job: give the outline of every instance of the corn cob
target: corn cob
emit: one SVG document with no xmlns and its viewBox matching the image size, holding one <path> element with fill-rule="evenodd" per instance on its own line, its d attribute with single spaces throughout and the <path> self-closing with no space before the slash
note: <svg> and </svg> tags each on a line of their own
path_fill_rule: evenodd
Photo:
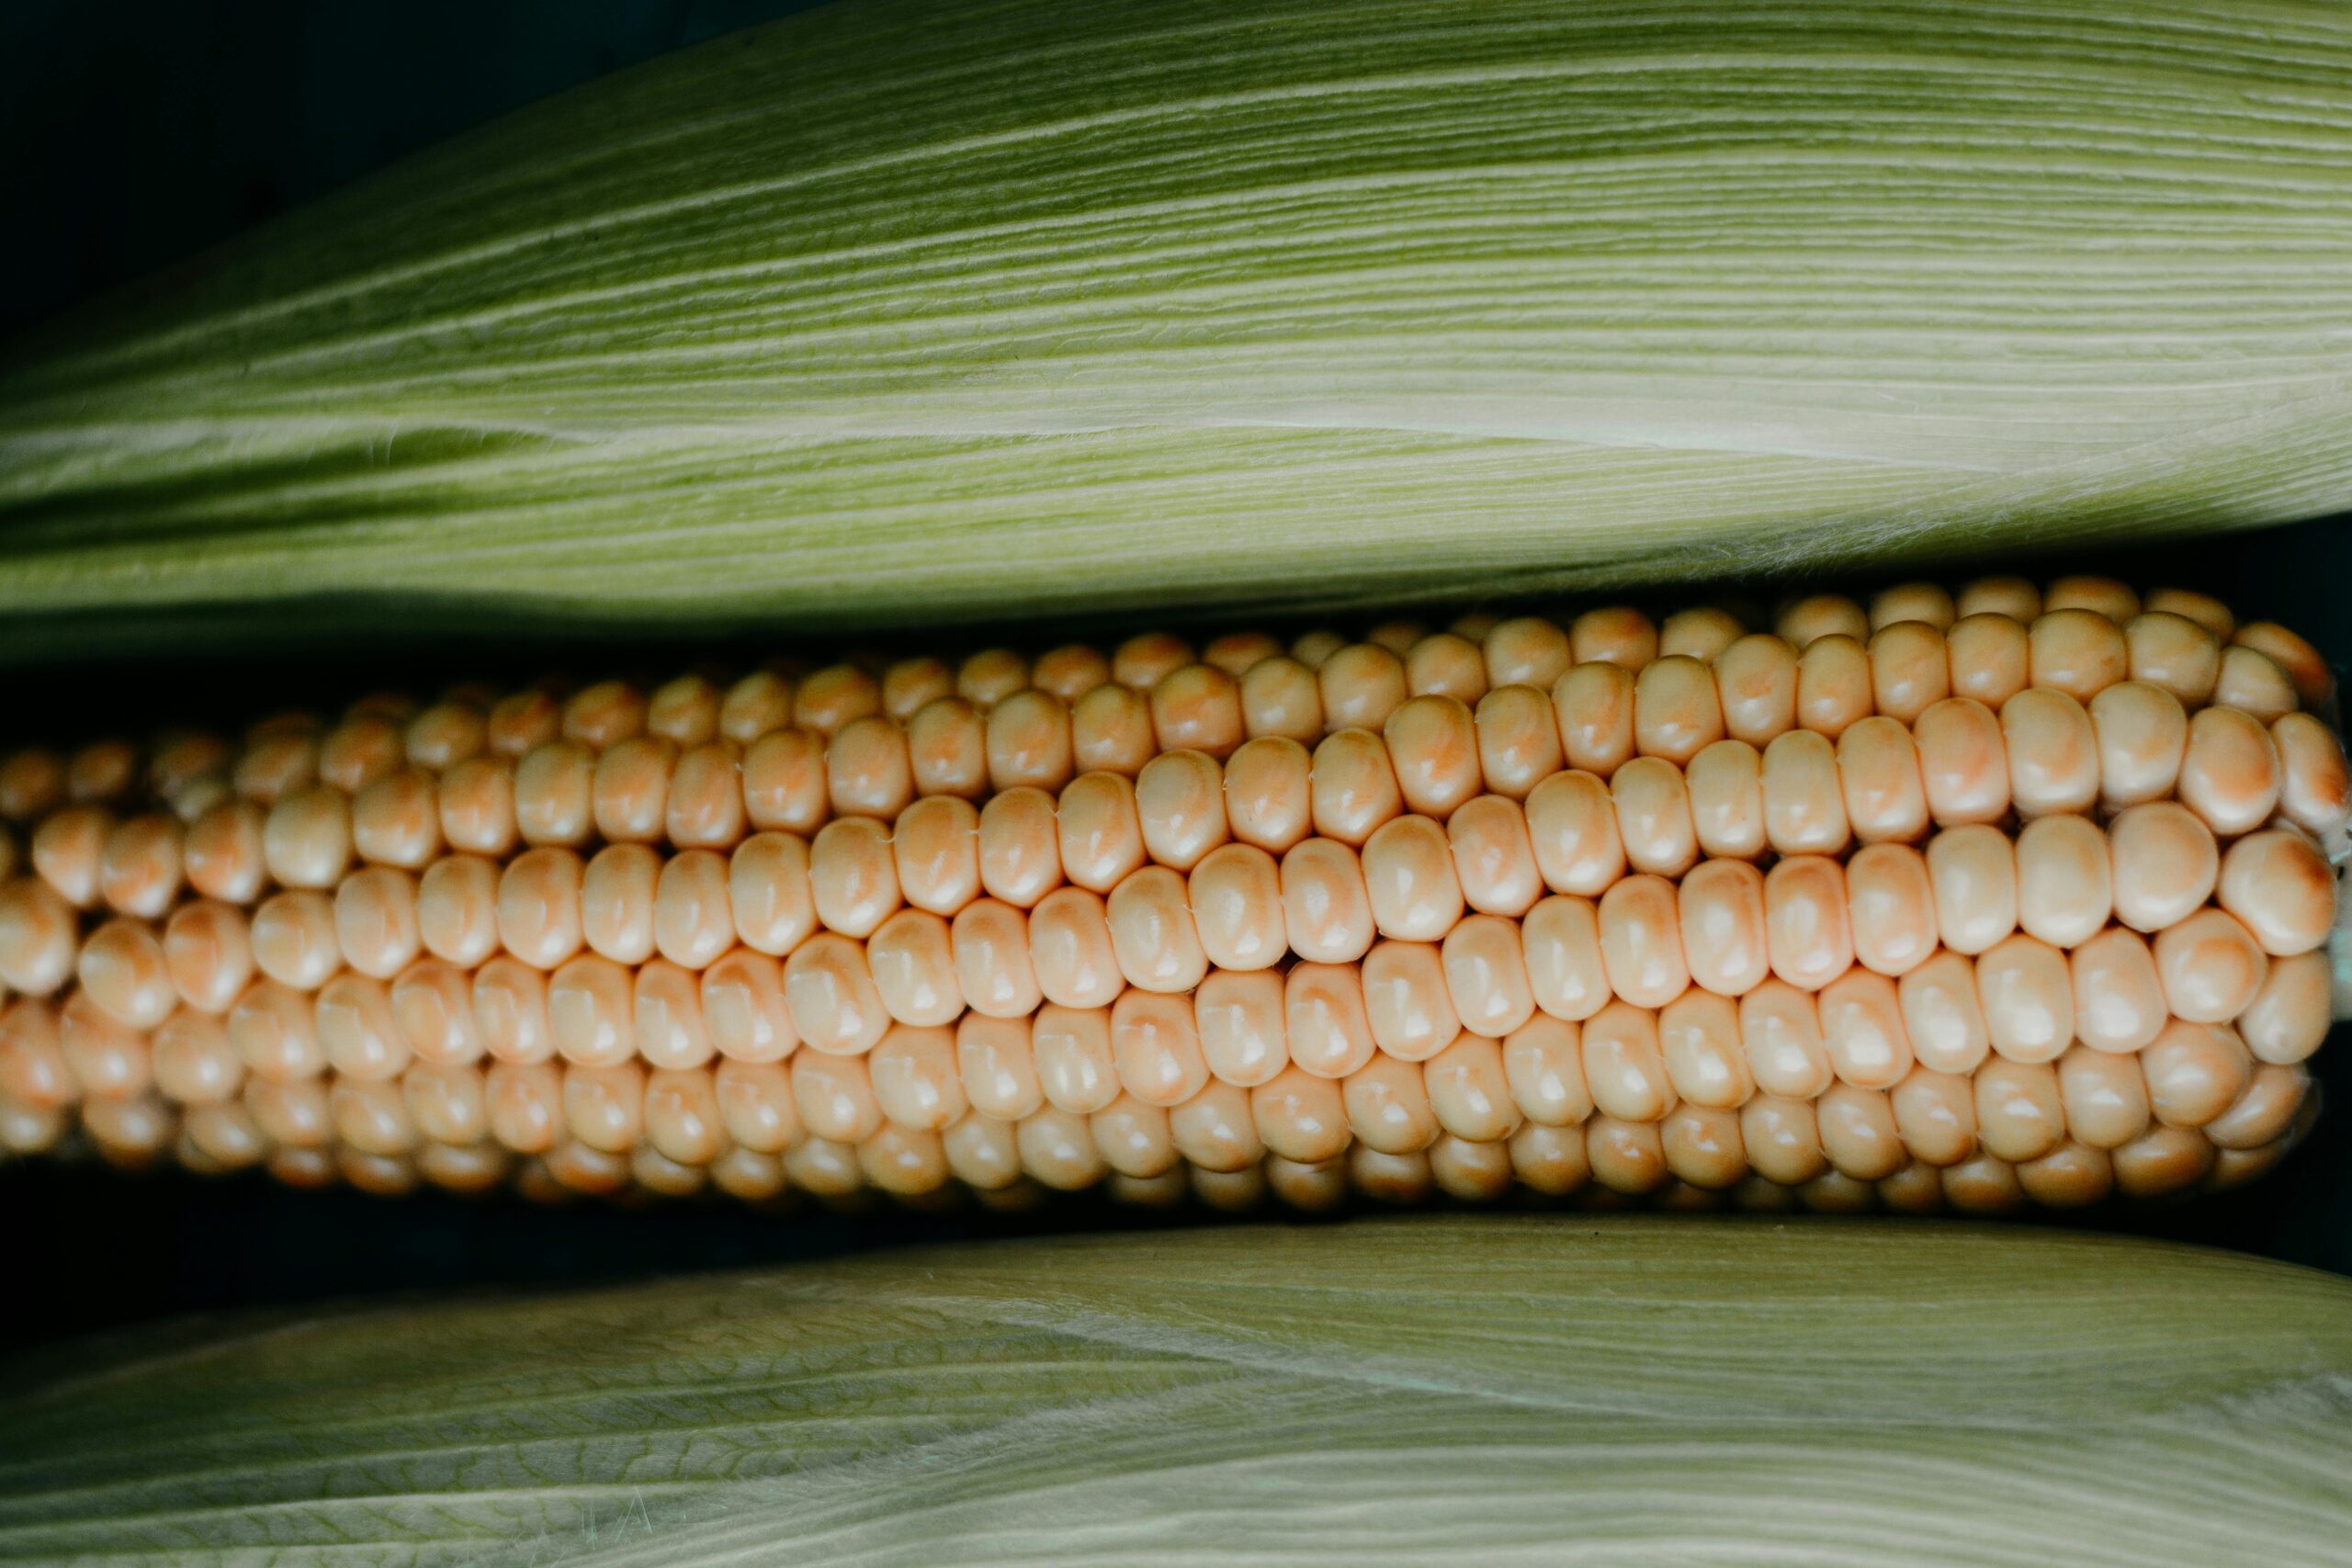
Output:
<svg viewBox="0 0 2352 1568">
<path fill-rule="evenodd" d="M 1329 1204 L 1345 1195 L 1653 1194 L 1670 1203 L 1996 1210 L 2238 1183 L 2276 1162 L 2317 1110 L 2307 1067 L 2332 1010 L 2326 954 L 2352 798 L 2326 663 L 2301 638 L 2186 592 L 1997 579 L 1789 603 L 1764 634 L 1726 608 L 1378 626 L 1363 639 L 1139 637 L 1119 646 L 707 678 L 361 702 L 334 727 L 279 717 L 246 734 L 20 752 L 0 763 L 7 884 L 1 896 L 0 1141 L 28 1152 L 78 1135 L 117 1163 L 266 1168 L 287 1181 L 605 1192 L 935 1196 L 958 1183 L 998 1203 L 1105 1181 L 1132 1200 Z"/>
</svg>

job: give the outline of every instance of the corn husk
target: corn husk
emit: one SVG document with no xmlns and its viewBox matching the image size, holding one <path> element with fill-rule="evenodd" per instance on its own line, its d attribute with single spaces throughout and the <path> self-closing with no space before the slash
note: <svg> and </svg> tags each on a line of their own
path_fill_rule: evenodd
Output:
<svg viewBox="0 0 2352 1568">
<path fill-rule="evenodd" d="M 2352 9 L 2249 0 L 1452 0 L 1400 6 L 1344 0 L 898 0 L 842 5 L 663 59 L 526 110 L 17 346 L 0 366 L 0 643 L 19 656 L 240 635 L 270 639 L 452 628 L 761 632 L 1208 606 L 1234 613 L 1531 593 L 2258 525 L 2344 508 L 2352 489 Z"/>
<path fill-rule="evenodd" d="M 15 1362 L 0 1387 L 0 1562 L 102 1563 L 808 1565 L 1387 1563 L 2148 1565 L 2340 1562 L 2352 1536 L 2352 1282 L 2243 1257 L 2086 1234 L 1951 1224 L 1453 1214 L 1306 1227 L 1269 1225 L 969 1245 L 557 1296 L 366 1307 L 211 1325 Z"/>
</svg>

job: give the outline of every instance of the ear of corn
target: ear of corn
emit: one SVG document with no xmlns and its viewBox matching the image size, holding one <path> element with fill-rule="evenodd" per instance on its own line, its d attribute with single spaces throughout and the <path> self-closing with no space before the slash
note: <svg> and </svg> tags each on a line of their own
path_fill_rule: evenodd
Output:
<svg viewBox="0 0 2352 1568">
<path fill-rule="evenodd" d="M 1649 4 L 921 4 L 834 7 L 613 77 L 454 144 L 14 353 L 0 381 L 0 648 L 18 659 L 220 635 L 421 634 L 498 610 L 507 629 L 864 625 L 1181 604 L 1296 606 L 1471 595 L 2261 523 L 2340 509 L 2352 474 L 2352 359 L 2326 324 L 2352 318 L 2343 214 L 2352 189 L 2352 19 L 2328 5 L 1956 1 Z"/>
<path fill-rule="evenodd" d="M 600 1192 L 947 1196 L 961 1186 L 999 1205 L 1102 1182 L 1136 1201 L 1329 1205 L 1344 1196 L 1656 1195 L 1668 1203 L 1997 1211 L 2237 1185 L 2276 1163 L 2318 1111 L 2306 1061 L 2324 1036 L 2352 774 L 2332 728 L 2333 675 L 2302 640 L 2195 594 L 2081 578 L 1792 600 L 1761 633 L 1722 608 L 1378 626 L 1366 639 L 1138 637 L 1120 645 L 673 681 L 361 701 L 330 728 L 279 717 L 231 742 L 197 735 L 0 761 L 0 812 L 23 825 L 23 874 L 0 890 L 0 979 L 28 995 L 0 1017 L 0 1134 L 28 1151 L 78 1135 L 117 1163 L 270 1169 L 288 1181 Z"/>
<path fill-rule="evenodd" d="M 0 1372 L 0 1561 L 428 1564 L 772 1565 L 1431 1561 L 1838 1562 L 1866 1568 L 2062 1562 L 2090 1568 L 2329 1562 L 2352 1530 L 2339 1457 L 2352 1441 L 2341 1389 L 2352 1375 L 2352 1285 L 2274 1263 L 2086 1234 L 1888 1224 L 1452 1216 L 1302 1229 L 1255 1227 L 994 1243 L 573 1294 L 234 1321 Z"/>
</svg>

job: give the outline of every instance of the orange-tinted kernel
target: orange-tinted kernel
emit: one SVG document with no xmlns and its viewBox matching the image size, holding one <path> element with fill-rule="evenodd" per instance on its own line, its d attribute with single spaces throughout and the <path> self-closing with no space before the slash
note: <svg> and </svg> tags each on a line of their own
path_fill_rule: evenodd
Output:
<svg viewBox="0 0 2352 1568">
<path fill-rule="evenodd" d="M 1804 989 L 1818 989 L 1853 964 L 1853 948 L 1844 874 L 1836 862 L 1817 856 L 1799 855 L 1778 862 L 1766 879 L 1768 941 L 1773 972 L 1783 981 Z"/>
<path fill-rule="evenodd" d="M 476 1022 L 472 988 L 465 973 L 439 960 L 425 959 L 412 965 L 391 984 L 392 1010 L 410 1047 L 421 1060 L 439 1066 L 464 1066 L 478 1060 L 484 1051 L 483 1036 Z"/>
<path fill-rule="evenodd" d="M 1193 997 L 1196 1027 L 1206 1065 L 1220 1080 L 1247 1089 L 1270 1080 L 1288 1064 L 1283 977 L 1272 972 L 1217 970 L 1208 975 Z M 1043 1035 L 1047 1011 L 1040 1010 L 1040 1068 L 1044 1067 Z M 1069 1102 L 1070 1094 L 1054 1092 L 1050 1084 L 1047 1089 L 1057 1104 Z M 1083 1081 L 1075 1071 L 1064 1075 L 1074 1087 L 1082 1088 Z M 1083 1055 L 1072 1059 L 1083 1066 Z"/>
<path fill-rule="evenodd" d="M 2242 710 L 2266 724 L 2299 709 L 2300 697 L 2294 683 L 2275 660 L 2253 648 L 2234 645 L 2223 649 L 2212 699 L 2216 705 Z"/>
<path fill-rule="evenodd" d="M 314 990 L 344 965 L 338 936 L 334 900 L 322 893 L 307 890 L 291 890 L 273 895 L 255 909 L 250 933 L 255 966 L 275 981 L 301 991 Z"/>
<path fill-rule="evenodd" d="M 736 941 L 730 898 L 730 872 L 729 860 L 709 850 L 687 849 L 672 855 L 662 864 L 653 904 L 654 942 L 662 958 L 685 969 L 699 971 L 727 951 Z"/>
<path fill-rule="evenodd" d="M 1868 653 L 1861 642 L 1852 636 L 1838 632 L 1817 638 L 1803 649 L 1799 658 L 1796 715 L 1798 723 L 1804 728 L 1836 740 L 1849 726 L 1871 713 L 1873 698 L 1872 676 Z"/>
<path fill-rule="evenodd" d="M 1521 617 L 1501 621 L 1489 629 L 1484 640 L 1483 651 L 1489 687 L 1497 689 L 1521 683 L 1546 691 L 1573 662 L 1569 636 L 1551 621 L 1536 617 Z"/>
<path fill-rule="evenodd" d="M 1816 1001 L 1823 1042 L 1838 1077 L 1847 1084 L 1875 1091 L 1892 1088 L 1910 1071 L 1914 1058 L 1895 985 L 1882 975 L 1857 967 L 1838 977 L 1819 993 Z"/>
<path fill-rule="evenodd" d="M 0 981 L 12 990 L 36 996 L 49 995 L 72 976 L 78 950 L 78 923 L 73 908 L 46 883 L 22 876 L 0 887 Z"/>
<path fill-rule="evenodd" d="M 2165 691 L 2188 707 L 2201 706 L 2211 699 L 2219 676 L 2222 649 L 2211 630 L 2180 615 L 2152 609 L 2126 624 L 2124 634 L 2130 679 Z"/>
<path fill-rule="evenodd" d="M 1653 622 L 1640 611 L 1621 605 L 1589 610 L 1574 618 L 1568 629 L 1572 659 L 1578 663 L 1593 661 L 1609 662 L 1637 672 L 1658 656 L 1658 634 Z"/>
<path fill-rule="evenodd" d="M 1867 637 L 1871 625 L 1861 606 L 1841 595 L 1823 594 L 1794 600 L 1784 606 L 1776 618 L 1775 632 L 1802 651 L 1815 642 L 1828 636 L 1840 635 L 1858 639 Z"/>
<path fill-rule="evenodd" d="M 1132 777 L 1158 750 L 1148 698 L 1139 692 L 1121 683 L 1097 686 L 1080 698 L 1071 707 L 1072 760 L 1080 773 L 1102 772 Z"/>
<path fill-rule="evenodd" d="M 1303 958 L 1318 963 L 1349 963 L 1361 958 L 1369 949 L 1375 931 L 1373 911 L 1357 855 L 1345 845 L 1327 838 L 1306 839 L 1282 857 L 1281 873 L 1286 929 L 1290 948 Z"/>
<path fill-rule="evenodd" d="M 2070 949 L 2085 942 L 2106 926 L 2113 908 L 2111 867 L 2108 837 L 2085 817 L 2053 816 L 2029 822 L 2019 830 L 2015 846 L 2021 927 L 2029 933 L 2054 946 Z"/>
<path fill-rule="evenodd" d="M 1611 779 L 1611 800 L 1627 861 L 1636 872 L 1678 876 L 1696 862 L 1699 852 L 1687 786 L 1681 769 L 1657 757 L 1639 757 L 1625 762 Z"/>
<path fill-rule="evenodd" d="M 797 947 L 785 964 L 785 992 L 793 1031 L 816 1053 L 844 1055 L 862 1055 L 879 1040 L 890 1021 L 860 943 L 831 932 L 820 932 Z"/>
<path fill-rule="evenodd" d="M 530 845 L 575 846 L 586 843 L 595 829 L 594 809 L 596 753 L 576 739 L 561 739 L 535 748 L 517 762 L 513 784 L 516 829 L 522 840 Z"/>
<path fill-rule="evenodd" d="M 164 958 L 175 992 L 186 1007 L 209 1015 L 225 1012 L 242 992 L 253 973 L 253 957 L 245 916 L 236 907 L 217 900 L 202 900 L 181 907 L 166 924 L 163 942 Z"/>
<path fill-rule="evenodd" d="M 988 792 L 989 779 L 987 721 L 972 704 L 952 695 L 925 704 L 908 722 L 906 742 L 915 790 L 919 795 L 952 795 L 976 798 Z M 807 821 L 806 832 L 823 819 L 821 784 L 810 791 L 818 798 L 809 809 L 797 813 Z M 801 757 L 813 755 L 814 737 L 795 744 L 790 754 L 798 779 Z M 759 805 L 750 797 L 751 770 L 747 757 L 747 798 L 754 823 L 760 821 Z M 791 826 L 775 812 L 771 826 Z M 780 752 L 774 761 L 779 764 L 786 760 Z"/>
<path fill-rule="evenodd" d="M 2272 739 L 2279 759 L 2279 813 L 2291 822 L 2329 843 L 2340 846 L 2344 841 L 2347 818 L 2352 818 L 2352 768 L 2347 768 L 2343 745 L 2331 729 L 2307 713 L 2284 716 L 2272 725 Z"/>
<path fill-rule="evenodd" d="M 456 765 L 439 778 L 436 791 L 440 833 L 452 851 L 497 857 L 511 853 L 520 834 L 516 819 L 513 764 L 504 758 L 471 758 Z"/>
<path fill-rule="evenodd" d="M 1083 888 L 1064 887 L 1046 896 L 1030 913 L 1029 931 L 1032 965 L 1041 991 L 1048 1000 L 1068 1008 L 1106 1007 L 1124 987 L 1102 897 Z"/>
<path fill-rule="evenodd" d="M 1812 731 L 1792 730 L 1770 742 L 1764 750 L 1761 765 L 1762 801 L 1767 841 L 1780 854 L 1835 854 L 1850 843 L 1851 830 L 1833 743 Z"/>
<path fill-rule="evenodd" d="M 1438 632 L 1418 638 L 1404 651 L 1408 688 L 1412 696 L 1442 695 L 1473 705 L 1485 694 L 1487 685 L 1483 653 L 1476 643 L 1457 632 Z"/>
<path fill-rule="evenodd" d="M 823 764 L 823 742 L 813 732 L 795 728 L 779 729 L 762 736 L 748 748 L 741 763 L 741 778 L 746 820 L 754 830 L 782 830 L 806 834 L 821 826 L 829 815 L 830 804 Z"/>
<path fill-rule="evenodd" d="M 1727 735 L 1760 748 L 1795 726 L 1799 673 L 1798 651 L 1778 636 L 1757 634 L 1739 638 L 1716 657 L 1713 665 Z"/>
<path fill-rule="evenodd" d="M 1856 958 L 1864 966 L 1883 976 L 1901 976 L 1930 958 L 1938 949 L 1939 931 L 1930 870 L 1921 852 L 1906 844 L 1881 843 L 1863 848 L 1850 860 L 1847 869 L 1847 886 Z"/>
<path fill-rule="evenodd" d="M 1255 970 L 1270 966 L 1283 957 L 1287 943 L 1278 865 L 1268 852 L 1252 845 L 1230 844 L 1212 852 L 1192 870 L 1187 897 L 1207 962 L 1216 970 Z"/>
<path fill-rule="evenodd" d="M 1518 918 L 1545 891 L 1541 872 L 1535 861 L 1524 811 L 1508 796 L 1486 795 L 1467 802 L 1447 820 L 1447 835 L 1465 901 L 1478 911 Z"/>
<path fill-rule="evenodd" d="M 1353 846 L 1364 843 L 1376 829 L 1404 811 L 1404 799 L 1386 744 L 1380 737 L 1365 729 L 1349 728 L 1326 738 L 1314 750 L 1309 776 L 1312 823 L 1317 835 Z"/>
<path fill-rule="evenodd" d="M 98 899 L 105 845 L 115 829 L 114 819 L 103 807 L 85 804 L 69 807 L 46 818 L 31 834 L 29 859 L 34 872 L 62 899 L 80 910 L 91 908 Z"/>
<path fill-rule="evenodd" d="M 1947 698 L 1951 694 L 1950 662 L 1942 628 L 1923 620 L 1905 618 L 1873 632 L 1868 645 L 1875 711 L 1909 726 L 1929 706 Z"/>
<path fill-rule="evenodd" d="M 1248 741 L 1227 761 L 1224 774 L 1225 803 L 1231 834 L 1243 842 L 1278 854 L 1307 835 L 1311 826 L 1313 794 L 1311 779 L 1312 759 L 1301 742 L 1284 737 L 1266 736 Z"/>
<path fill-rule="evenodd" d="M 1946 635 L 1952 695 L 1972 699 L 1996 710 L 2030 682 L 2030 643 L 2025 623 L 2004 614 L 1964 613 Z"/>
<path fill-rule="evenodd" d="M 1700 606 L 1670 614 L 1660 627 L 1659 652 L 1661 657 L 1685 656 L 1709 662 L 1747 632 L 1746 623 L 1729 610 L 1716 606 Z"/>
<path fill-rule="evenodd" d="M 998 792 L 1024 786 L 1057 792 L 1073 777 L 1074 763 L 1069 706 L 1050 693 L 1027 689 L 1009 695 L 989 708 L 985 722 L 985 742 L 989 788 Z"/>
<path fill-rule="evenodd" d="M 560 737 L 562 707 L 553 694 L 544 689 L 527 689 L 499 699 L 489 708 L 486 717 L 486 740 L 492 754 L 510 761 L 518 759 L 538 746 Z"/>
<path fill-rule="evenodd" d="M 729 850 L 741 840 L 746 827 L 741 766 L 733 742 L 711 740 L 684 752 L 671 778 L 665 828 L 671 843 L 680 849 Z"/>
<path fill-rule="evenodd" d="M 1435 694 L 1414 696 L 1388 716 L 1382 735 L 1407 809 L 1441 819 L 1481 790 L 1483 779 L 1474 719 L 1470 709 L 1455 697 Z"/>
<path fill-rule="evenodd" d="M 2198 814 L 2217 835 L 2229 836 L 2249 831 L 2267 821 L 2280 798 L 2278 754 L 2267 730 L 2253 716 L 2229 708 L 2210 707 L 2194 714 L 2189 722 L 2188 740 L 2177 786 L 2179 799 Z"/>
<path fill-rule="evenodd" d="M 656 689 L 648 699 L 644 725 L 649 733 L 667 739 L 682 749 L 704 744 L 717 735 L 722 697 L 716 684 L 705 676 L 691 673 L 675 678 Z"/>
<path fill-rule="evenodd" d="M 1144 767 L 1135 784 L 1136 807 L 1146 852 L 1157 864 L 1186 872 L 1229 837 L 1223 773 L 1216 760 L 1199 750 L 1165 750 Z"/>
<path fill-rule="evenodd" d="M 1441 939 L 1462 916 L 1465 905 L 1445 831 L 1424 816 L 1396 818 L 1375 832 L 1362 850 L 1361 865 L 1374 922 L 1383 935 L 1402 940 L 1430 942 Z"/>
<path fill-rule="evenodd" d="M 2052 688 L 2035 687 L 2022 691 L 2001 706 L 2000 718 L 2009 761 L 2012 802 L 2020 818 L 2088 811 L 2098 800 L 2100 784 L 2100 752 L 2088 714 L 2072 696 Z"/>
<path fill-rule="evenodd" d="M 2004 1058 L 2019 1063 L 2044 1063 L 2057 1058 L 2075 1036 L 2073 984 L 2065 954 L 2022 931 L 2007 938 L 1977 958 L 1975 969 L 1979 995 L 1992 1049 Z"/>
<path fill-rule="evenodd" d="M 1588 661 L 1575 664 L 1553 685 L 1552 695 L 1555 716 L 1568 765 L 1605 779 L 1635 752 L 1636 683 L 1634 676 L 1622 665 L 1606 661 Z"/>
<path fill-rule="evenodd" d="M 2257 651 L 2286 673 L 2292 684 L 2302 708 L 2325 712 L 2335 696 L 2335 675 L 2326 659 L 2310 642 L 2287 627 L 2267 622 L 2255 622 L 2237 628 L 2231 636 L 2232 645 Z"/>
<path fill-rule="evenodd" d="M 2236 1018 L 2255 998 L 2267 976 L 2268 962 L 2258 942 L 2241 922 L 2222 909 L 2208 908 L 2155 935 L 2154 952 L 2165 995 L 2174 1015 L 2193 1022 L 2222 1023 Z"/>
<path fill-rule="evenodd" d="M 584 869 L 579 854 L 567 849 L 541 848 L 527 850 L 507 864 L 500 878 L 497 916 L 501 942 L 513 956 L 543 970 L 551 970 L 577 952 L 582 943 L 581 894 Z"/>
<path fill-rule="evenodd" d="M 906 736 L 897 722 L 877 714 L 848 721 L 832 736 L 826 749 L 828 793 L 834 814 L 890 819 L 912 799 L 915 786 Z"/>
<path fill-rule="evenodd" d="M 1626 857 L 1613 802 L 1607 785 L 1592 773 L 1571 769 L 1547 778 L 1532 792 L 1526 803 L 1526 816 L 1533 852 L 1547 886 L 1554 891 L 1598 897 L 1625 873 Z"/>
<path fill-rule="evenodd" d="M 746 747 L 765 734 L 789 725 L 794 706 L 794 692 L 790 680 L 775 671 L 759 671 L 743 677 L 729 688 L 720 701 L 717 730 L 720 736 Z M 893 716 L 905 717 L 908 714 L 893 709 Z"/>
<path fill-rule="evenodd" d="M 2136 1052 L 2152 1041 L 2165 1021 L 2165 999 L 2148 944 L 2137 932 L 2112 927 L 2076 947 L 2070 956 L 2074 987 L 2074 1010 L 2075 1036 L 2091 1049 L 2120 1055 Z"/>
<path fill-rule="evenodd" d="M 988 894 L 1017 908 L 1029 908 L 1063 882 L 1055 801 L 1041 791 L 1023 788 L 992 796 L 979 813 L 978 852 L 979 882 Z"/>
<path fill-rule="evenodd" d="M 1280 737 L 1310 744 L 1326 731 L 1319 677 L 1315 670 L 1293 658 L 1276 656 L 1261 661 L 1242 675 L 1240 689 L 1245 728 L 1250 738 Z"/>
<path fill-rule="evenodd" d="M 829 739 L 850 722 L 881 711 L 880 682 L 865 671 L 852 664 L 835 664 L 813 671 L 798 683 L 795 693 L 793 724 Z"/>
<path fill-rule="evenodd" d="M 417 880 L 405 872 L 387 867 L 368 867 L 344 879 L 334 897 L 334 933 L 344 959 L 362 974 L 383 979 L 397 974 L 417 956 L 422 944 Z"/>
<path fill-rule="evenodd" d="M 649 706 L 642 693 L 625 682 L 605 682 L 582 689 L 563 703 L 561 724 L 562 736 L 599 751 L 643 732 Z"/>
<path fill-rule="evenodd" d="M 171 817 L 150 815 L 132 818 L 115 826 L 105 840 L 98 869 L 99 891 L 108 908 L 121 914 L 154 919 L 161 917 L 176 898 L 181 884 L 183 826 Z"/>
<path fill-rule="evenodd" d="M 870 818 L 837 818 L 819 831 L 809 845 L 808 875 L 810 894 L 819 919 L 827 929 L 853 938 L 864 938 L 876 930 L 902 902 L 887 827 Z"/>
<path fill-rule="evenodd" d="M 1221 760 L 1241 743 L 1247 734 L 1242 691 L 1233 675 L 1208 663 L 1189 664 L 1171 671 L 1151 689 L 1150 708 L 1155 735 L 1161 751 L 1190 750 Z"/>
<path fill-rule="evenodd" d="M 1881 715 L 1861 718 L 1847 729 L 1838 741 L 1837 766 L 1846 810 L 1854 835 L 1864 843 L 1915 840 L 1926 835 L 1930 817 L 1918 756 L 1910 731 L 1895 720 Z"/>
</svg>

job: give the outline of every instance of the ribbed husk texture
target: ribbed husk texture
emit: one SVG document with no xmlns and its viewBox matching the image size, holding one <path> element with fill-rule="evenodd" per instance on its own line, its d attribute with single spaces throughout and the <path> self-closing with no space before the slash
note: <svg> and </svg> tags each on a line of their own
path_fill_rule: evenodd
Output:
<svg viewBox="0 0 2352 1568">
<path fill-rule="evenodd" d="M 570 1295 L 215 1324 L 0 1371 L 0 1561 L 91 1563 L 810 1565 L 1386 1563 L 2127 1565 L 2334 1562 L 2352 1538 L 2352 1283 L 2245 1258 L 2092 1235 L 1867 1223 L 1442 1215 L 1299 1229 L 1268 1226 L 988 1244 Z"/>
<path fill-rule="evenodd" d="M 1531 592 L 2278 521 L 2346 506 L 2352 485 L 2352 8 L 2245 0 L 1444 0 L 1410 6 L 1343 0 L 893 0 L 843 5 L 678 54 L 532 108 L 15 349 L 0 377 L 0 644 L 20 655 L 176 638 L 204 626 L 269 637 L 447 626 L 767 629 L 1191 606 L 1293 608 Z"/>
</svg>

